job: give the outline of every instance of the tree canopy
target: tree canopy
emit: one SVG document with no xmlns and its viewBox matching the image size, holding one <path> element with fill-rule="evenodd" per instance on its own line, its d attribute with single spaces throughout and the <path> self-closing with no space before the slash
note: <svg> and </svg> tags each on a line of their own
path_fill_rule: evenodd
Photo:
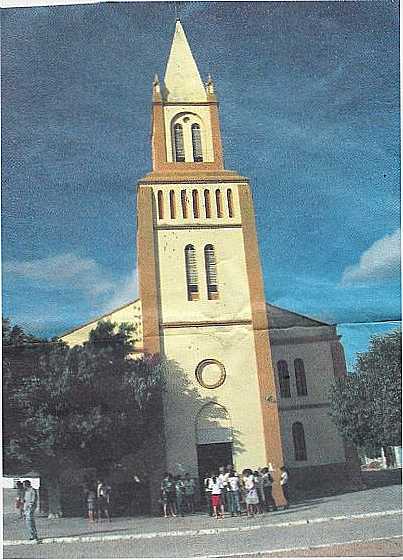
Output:
<svg viewBox="0 0 403 560">
<path fill-rule="evenodd" d="M 3 396 L 8 412 L 4 419 L 5 430 L 4 453 L 5 467 L 16 469 L 34 467 L 49 476 L 62 470 L 67 461 L 72 462 L 78 467 L 93 467 L 102 472 L 123 456 L 134 451 L 143 445 L 147 435 L 160 428 L 162 407 L 161 398 L 163 362 L 156 356 L 147 355 L 140 358 L 134 358 L 131 340 L 132 327 L 126 324 L 116 325 L 110 322 L 101 322 L 91 333 L 88 341 L 81 346 L 69 347 L 62 342 L 54 342 L 44 345 L 34 368 L 28 375 L 13 375 L 13 360 L 8 360 L 9 375 L 5 384 Z"/>
<path fill-rule="evenodd" d="M 402 406 L 401 391 L 401 330 L 370 338 L 369 350 L 358 355 L 353 373 L 347 377 L 339 379 L 333 386 L 331 392 L 331 415 L 341 434 L 349 441 L 360 447 L 400 446 L 402 434 L 401 427 Z"/>
</svg>

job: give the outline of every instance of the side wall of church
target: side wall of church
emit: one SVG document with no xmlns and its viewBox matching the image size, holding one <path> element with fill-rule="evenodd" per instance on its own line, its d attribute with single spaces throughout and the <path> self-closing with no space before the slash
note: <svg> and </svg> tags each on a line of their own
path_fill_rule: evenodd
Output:
<svg viewBox="0 0 403 560">
<path fill-rule="evenodd" d="M 285 460 L 288 467 L 300 469 L 311 466 L 338 463 L 345 463 L 346 459 L 343 439 L 339 434 L 336 427 L 329 416 L 329 396 L 330 388 L 334 380 L 334 367 L 331 349 L 331 340 L 338 340 L 333 327 L 299 328 L 298 327 L 271 334 L 273 362 L 277 380 L 281 430 Z M 305 438 L 306 450 L 306 460 L 296 460 L 292 430 L 293 424 L 298 422 L 302 423 Z M 282 397 L 279 388 L 279 368 L 278 364 L 279 360 L 284 360 L 288 366 L 290 386 L 290 397 Z M 307 392 L 307 396 L 298 396 L 297 391 L 295 369 L 295 362 L 298 359 L 303 361 L 305 371 Z"/>
</svg>

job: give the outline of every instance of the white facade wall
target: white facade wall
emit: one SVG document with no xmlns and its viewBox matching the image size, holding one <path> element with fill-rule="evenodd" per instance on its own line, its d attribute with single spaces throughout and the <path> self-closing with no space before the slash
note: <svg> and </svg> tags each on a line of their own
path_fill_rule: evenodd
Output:
<svg viewBox="0 0 403 560">
<path fill-rule="evenodd" d="M 238 183 L 211 183 L 201 184 L 161 184 L 153 186 L 155 242 L 157 257 L 157 268 L 162 351 L 166 357 L 176 363 L 177 369 L 168 374 L 164 411 L 167 461 L 167 468 L 172 472 L 190 472 L 197 477 L 197 418 L 203 406 L 215 401 L 227 411 L 232 429 L 234 461 L 237 469 L 265 466 L 266 458 L 258 379 L 250 297 L 238 194 Z M 196 378 L 196 369 L 199 363 L 207 359 L 216 360 L 224 366 L 226 375 L 223 385 L 214 389 L 204 388 Z M 190 244 L 195 247 L 198 276 L 199 299 L 188 301 L 184 248 Z M 216 260 L 219 299 L 208 300 L 204 253 L 204 247 L 209 244 L 213 244 Z M 198 192 L 199 216 L 194 216 L 192 192 Z M 188 216 L 183 218 L 181 195 L 186 190 Z M 220 189 L 222 217 L 218 217 L 216 202 L 216 189 Z M 210 194 L 210 217 L 207 216 L 204 195 L 206 188 Z M 175 217 L 171 215 L 170 194 L 173 190 L 175 198 Z M 229 208 L 227 194 L 229 188 L 232 194 L 232 213 Z M 158 204 L 162 197 L 163 201 L 163 216 L 159 217 Z M 228 433 L 227 422 L 223 420 L 222 433 Z"/>
<path fill-rule="evenodd" d="M 266 462 L 255 355 L 254 337 L 251 325 L 236 326 L 173 328 L 164 330 L 163 335 L 164 351 L 168 358 L 177 362 L 179 366 L 179 373 L 174 371 L 167 379 L 167 392 L 165 402 L 166 443 L 168 468 L 171 472 L 188 471 L 197 476 L 196 433 L 197 415 L 206 404 L 213 401 L 224 407 L 229 415 L 233 431 L 234 465 L 240 470 L 249 466 L 254 467 L 263 466 Z M 216 359 L 224 365 L 226 372 L 225 382 L 218 389 L 207 389 L 198 384 L 195 373 L 198 363 L 209 358 Z"/>
</svg>

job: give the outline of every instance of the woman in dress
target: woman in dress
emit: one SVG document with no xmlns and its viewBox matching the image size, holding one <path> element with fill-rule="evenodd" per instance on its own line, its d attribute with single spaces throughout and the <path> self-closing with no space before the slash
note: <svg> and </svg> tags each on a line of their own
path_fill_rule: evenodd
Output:
<svg viewBox="0 0 403 560">
<path fill-rule="evenodd" d="M 251 469 L 245 469 L 242 474 L 243 474 L 243 483 L 245 491 L 245 500 L 247 508 L 247 515 L 253 517 L 255 512 L 255 508 L 259 502 L 254 475 Z"/>
</svg>

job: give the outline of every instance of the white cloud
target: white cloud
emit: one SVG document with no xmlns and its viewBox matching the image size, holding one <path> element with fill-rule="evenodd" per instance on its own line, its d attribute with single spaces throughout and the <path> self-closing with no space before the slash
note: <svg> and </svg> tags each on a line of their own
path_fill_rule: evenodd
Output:
<svg viewBox="0 0 403 560">
<path fill-rule="evenodd" d="M 344 270 L 341 281 L 341 285 L 361 284 L 384 279 L 392 277 L 398 273 L 400 268 L 400 258 L 401 236 L 400 228 L 394 232 L 378 240 L 362 254 L 358 263 L 354 265 L 350 265 Z"/>
<path fill-rule="evenodd" d="M 103 294 L 113 289 L 113 283 L 109 277 L 108 273 L 92 258 L 83 258 L 78 256 L 73 253 L 66 253 L 50 257 L 28 261 L 9 261 L 4 263 L 3 268 L 4 273 L 13 275 L 17 277 L 24 278 L 43 285 L 43 287 L 68 288 L 77 290 L 94 295 Z"/>
<path fill-rule="evenodd" d="M 116 282 L 114 284 L 112 292 L 106 300 L 101 309 L 102 314 L 108 312 L 134 300 L 137 296 L 137 270 L 133 270 L 132 273 Z"/>
<path fill-rule="evenodd" d="M 13 260 L 4 263 L 3 272 L 18 278 L 29 280 L 36 288 L 49 289 L 54 288 L 60 290 L 66 289 L 75 290 L 85 296 L 90 296 L 92 302 L 96 307 L 100 305 L 104 308 L 109 310 L 122 305 L 136 298 L 137 292 L 137 279 L 136 270 L 121 279 L 114 279 L 108 270 L 101 266 L 98 262 L 91 258 L 83 258 L 71 252 L 41 259 L 22 261 Z"/>
</svg>

